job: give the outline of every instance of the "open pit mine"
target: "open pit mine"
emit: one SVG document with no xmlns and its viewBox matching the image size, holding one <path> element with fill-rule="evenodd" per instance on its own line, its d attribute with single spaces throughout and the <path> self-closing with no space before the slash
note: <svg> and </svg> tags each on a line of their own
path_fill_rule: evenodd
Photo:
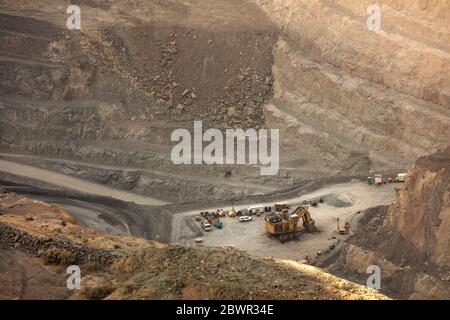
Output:
<svg viewBox="0 0 450 320">
<path fill-rule="evenodd" d="M 241 0 L 1 0 L 0 5 L 0 300 L 53 300 L 142 299 L 187 300 L 321 300 L 450 299 L 450 1 L 444 0 Z M 180 312 L 203 311 L 183 304 Z"/>
</svg>

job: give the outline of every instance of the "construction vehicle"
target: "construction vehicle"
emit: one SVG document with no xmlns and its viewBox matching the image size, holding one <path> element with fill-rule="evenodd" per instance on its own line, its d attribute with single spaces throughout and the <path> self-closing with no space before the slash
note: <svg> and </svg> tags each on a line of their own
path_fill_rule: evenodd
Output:
<svg viewBox="0 0 450 320">
<path fill-rule="evenodd" d="M 214 219 L 212 222 L 212 226 L 213 226 L 217 229 L 222 229 L 223 227 L 223 222 L 218 218 Z"/>
<path fill-rule="evenodd" d="M 372 185 L 374 182 L 373 178 L 370 176 L 367 178 L 367 183 L 370 185 Z"/>
<path fill-rule="evenodd" d="M 249 210 L 244 208 L 239 210 L 236 213 L 236 215 L 240 217 L 241 216 L 243 216 L 250 215 L 249 211 L 247 211 Z"/>
<path fill-rule="evenodd" d="M 236 212 L 234 208 L 234 207 L 228 212 L 228 216 L 231 217 L 236 217 Z"/>
<path fill-rule="evenodd" d="M 201 227 L 207 232 L 213 231 L 212 230 L 212 228 L 210 223 L 206 221 L 204 221 L 201 223 Z"/>
<path fill-rule="evenodd" d="M 302 206 L 298 206 L 294 211 L 293 214 L 297 215 L 298 217 L 302 219 L 303 225 L 303 226 L 307 231 L 312 232 L 316 231 L 315 222 L 315 220 L 311 218 L 311 216 L 309 212 L 306 207 Z"/>
<path fill-rule="evenodd" d="M 288 240 L 297 239 L 303 231 L 297 227 L 301 218 L 302 220 L 304 229 L 310 232 L 316 232 L 315 223 L 306 207 L 301 206 L 296 208 L 292 214 L 289 214 L 285 208 L 282 213 L 273 213 L 265 217 L 265 226 L 267 233 L 270 237 L 275 237 L 279 239 L 283 243 Z"/>
<path fill-rule="evenodd" d="M 287 203 L 283 203 L 285 204 L 275 204 L 275 211 L 278 212 L 283 211 L 283 209 L 287 209 L 285 210 L 289 209 L 289 207 Z"/>
<path fill-rule="evenodd" d="M 341 219 L 337 218 L 337 230 L 339 234 L 343 235 L 347 235 L 349 232 L 350 226 L 348 222 L 345 223 L 343 228 L 341 228 L 340 224 L 340 220 Z"/>
<path fill-rule="evenodd" d="M 265 208 L 263 207 L 253 207 L 248 209 L 248 215 L 255 215 L 260 216 L 264 211 L 265 213 Z"/>
<path fill-rule="evenodd" d="M 217 212 L 217 216 L 220 217 L 225 217 L 225 213 L 223 209 L 218 209 Z"/>
<path fill-rule="evenodd" d="M 397 182 L 405 182 L 405 181 L 407 174 L 408 173 L 400 173 L 398 174 L 397 175 L 397 176 L 395 180 Z"/>
<path fill-rule="evenodd" d="M 375 185 L 382 185 L 383 183 L 383 179 L 381 174 L 376 174 L 375 177 Z"/>
</svg>

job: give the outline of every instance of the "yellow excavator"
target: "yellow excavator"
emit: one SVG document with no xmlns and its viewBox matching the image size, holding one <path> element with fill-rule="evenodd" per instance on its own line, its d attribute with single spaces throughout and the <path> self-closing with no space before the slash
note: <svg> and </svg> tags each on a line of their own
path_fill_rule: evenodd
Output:
<svg viewBox="0 0 450 320">
<path fill-rule="evenodd" d="M 311 216 L 310 212 L 308 211 L 306 207 L 300 206 L 295 209 L 295 210 L 293 214 L 295 214 L 300 218 L 301 218 L 303 222 L 303 226 L 306 230 L 310 232 L 314 232 L 318 230 L 316 229 L 315 225 L 315 221 Z"/>
<path fill-rule="evenodd" d="M 302 220 L 304 229 L 309 232 L 313 232 L 316 231 L 315 223 L 306 207 L 299 206 L 289 215 L 288 210 L 284 210 L 280 213 L 273 213 L 265 217 L 265 226 L 267 233 L 270 237 L 275 237 L 279 239 L 282 243 L 289 240 L 297 239 L 303 231 L 297 227 L 301 218 Z"/>
</svg>

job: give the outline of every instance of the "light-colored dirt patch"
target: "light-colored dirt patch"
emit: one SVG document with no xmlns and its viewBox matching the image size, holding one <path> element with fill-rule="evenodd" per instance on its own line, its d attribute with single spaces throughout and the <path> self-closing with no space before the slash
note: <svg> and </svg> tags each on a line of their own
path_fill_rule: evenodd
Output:
<svg viewBox="0 0 450 320">
<path fill-rule="evenodd" d="M 349 183 L 337 184 L 325 187 L 305 195 L 288 200 L 290 207 L 294 208 L 304 200 L 321 197 L 333 194 L 333 204 L 345 202 L 347 206 L 333 206 L 326 202 L 315 208 L 310 206 L 309 210 L 319 231 L 314 233 L 303 233 L 298 240 L 281 244 L 279 240 L 270 238 L 266 235 L 264 221 L 264 217 L 253 216 L 253 221 L 246 223 L 242 223 L 232 218 L 227 217 L 222 219 L 224 226 L 222 230 L 215 229 L 211 232 L 203 234 L 204 244 L 208 246 L 233 246 L 244 250 L 253 255 L 260 256 L 269 256 L 284 259 L 302 260 L 307 256 L 314 258 L 318 251 L 326 251 L 331 245 L 335 246 L 348 237 L 339 235 L 336 233 L 337 225 L 336 218 L 340 219 L 341 223 L 348 222 L 357 214 L 368 208 L 393 202 L 395 197 L 394 189 L 396 184 L 385 185 L 378 187 L 368 185 L 362 182 L 351 182 Z M 192 219 L 200 213 L 192 211 L 175 215 L 172 234 L 172 242 L 187 245 L 193 245 L 193 240 L 196 236 L 186 224 L 186 219 Z M 256 203 L 244 207 L 273 206 L 273 203 Z M 237 209 L 245 208 L 238 205 Z M 200 224 L 195 221 L 196 226 Z"/>
<path fill-rule="evenodd" d="M 38 180 L 61 187 L 80 192 L 115 198 L 121 200 L 143 205 L 163 205 L 168 203 L 148 197 L 141 196 L 131 193 L 110 188 L 102 185 L 71 177 L 50 171 L 29 166 L 15 163 L 8 161 L 0 160 L 0 170 L 8 173 L 26 177 L 29 178 Z"/>
</svg>

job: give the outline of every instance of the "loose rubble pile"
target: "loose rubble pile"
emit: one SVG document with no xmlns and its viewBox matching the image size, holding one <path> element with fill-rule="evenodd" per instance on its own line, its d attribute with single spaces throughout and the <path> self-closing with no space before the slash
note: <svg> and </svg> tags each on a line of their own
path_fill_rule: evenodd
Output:
<svg viewBox="0 0 450 320">
<path fill-rule="evenodd" d="M 103 269 L 111 265 L 113 261 L 119 257 L 110 250 L 94 248 L 83 245 L 77 245 L 70 241 L 64 239 L 50 238 L 44 238 L 31 235 L 21 230 L 15 229 L 4 223 L 0 223 L 0 243 L 4 245 L 10 246 L 15 249 L 37 257 L 44 256 L 51 250 L 55 250 L 55 252 L 68 252 L 74 258 L 69 262 L 79 265 L 89 263 L 93 263 L 97 269 Z"/>
</svg>

